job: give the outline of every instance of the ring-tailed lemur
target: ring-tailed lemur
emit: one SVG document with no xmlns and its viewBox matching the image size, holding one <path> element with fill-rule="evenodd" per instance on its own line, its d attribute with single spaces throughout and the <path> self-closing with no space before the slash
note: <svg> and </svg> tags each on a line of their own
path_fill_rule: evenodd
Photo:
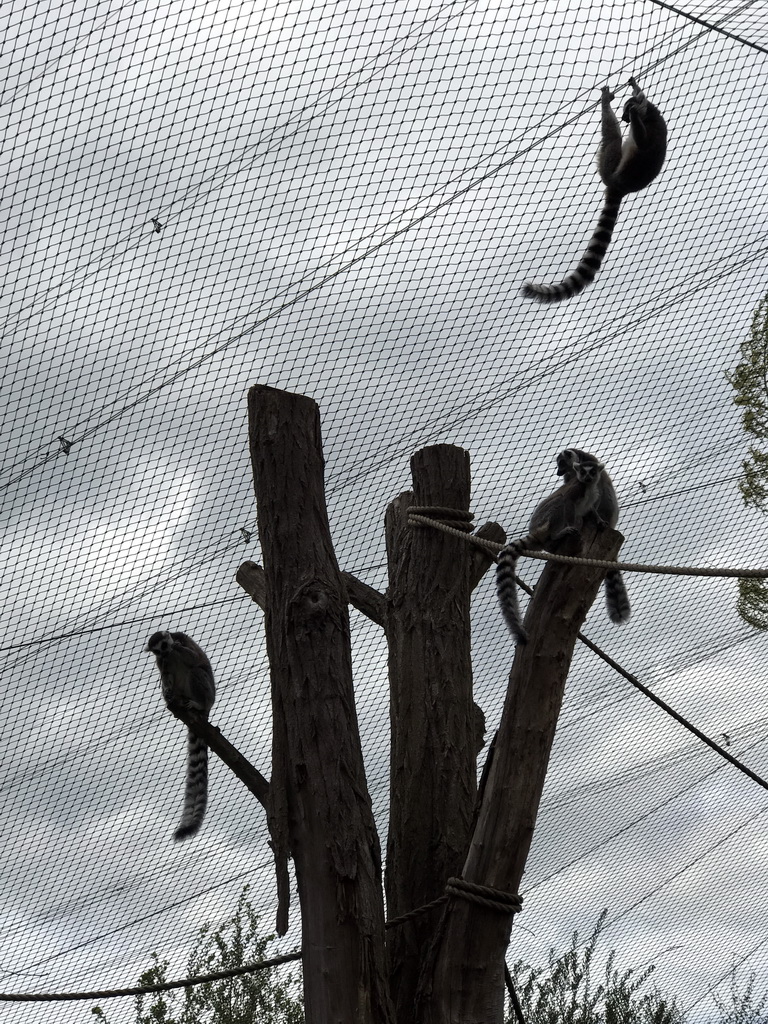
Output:
<svg viewBox="0 0 768 1024">
<path fill-rule="evenodd" d="M 536 507 L 530 519 L 528 534 L 506 545 L 499 553 L 496 574 L 497 595 L 501 609 L 510 631 L 519 645 L 527 642 L 527 636 L 521 624 L 515 579 L 516 567 L 519 556 L 526 550 L 551 549 L 551 546 L 571 535 L 578 534 L 585 518 L 595 507 L 600 495 L 599 487 L 603 467 L 591 457 L 583 464 L 575 458 L 570 465 L 568 479 Z"/>
<path fill-rule="evenodd" d="M 200 712 L 207 718 L 215 699 L 215 687 L 212 667 L 203 650 L 188 636 L 181 632 L 156 632 L 149 638 L 145 651 L 154 654 L 161 677 L 162 696 L 171 711 L 179 707 Z M 174 834 L 177 841 L 193 835 L 199 830 L 206 812 L 208 787 L 208 749 L 206 743 L 188 730 L 186 783 L 182 819 Z"/>
<path fill-rule="evenodd" d="M 609 617 L 615 623 L 620 624 L 629 620 L 631 613 L 630 603 L 621 572 L 617 570 L 610 570 L 605 577 L 605 602 Z M 618 521 L 619 509 L 617 498 L 611 479 L 604 468 L 599 481 L 599 496 L 593 512 L 600 526 L 615 529 Z M 566 482 L 575 476 L 574 464 L 582 466 L 590 462 L 600 465 L 596 457 L 579 449 L 571 448 L 563 451 L 556 458 L 558 475 L 563 476 Z"/>
<path fill-rule="evenodd" d="M 594 280 L 610 243 L 622 200 L 628 194 L 641 190 L 651 183 L 661 170 L 666 154 L 667 128 L 661 113 L 646 97 L 632 77 L 633 95 L 623 107 L 622 120 L 630 124 L 629 132 L 622 145 L 621 127 L 610 105 L 615 96 L 607 86 L 602 89 L 602 135 L 597 157 L 599 174 L 606 187 L 603 207 L 596 229 L 578 266 L 559 283 L 554 285 L 526 283 L 520 291 L 523 296 L 547 303 L 565 300 L 579 293 Z"/>
</svg>

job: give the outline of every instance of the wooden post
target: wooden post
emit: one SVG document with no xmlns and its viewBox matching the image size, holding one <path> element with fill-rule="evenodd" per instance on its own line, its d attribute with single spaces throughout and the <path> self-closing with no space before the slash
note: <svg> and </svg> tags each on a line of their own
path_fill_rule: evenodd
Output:
<svg viewBox="0 0 768 1024">
<path fill-rule="evenodd" d="M 274 843 L 294 859 L 302 916 L 305 1017 L 307 1024 L 390 1024 L 393 1020 L 386 981 L 379 846 L 364 771 L 353 692 L 347 599 L 332 547 L 324 495 L 323 463 L 318 407 L 310 399 L 258 385 L 249 391 L 249 425 L 259 527 L 266 576 L 265 629 L 271 670 L 273 714 L 273 768 L 268 798 Z"/>
<path fill-rule="evenodd" d="M 476 795 L 476 755 L 482 744 L 482 717 L 473 703 L 469 611 L 471 589 L 483 571 L 470 572 L 475 549 L 462 540 L 427 527 L 415 528 L 407 523 L 409 506 L 439 506 L 468 511 L 470 494 L 469 453 L 455 446 L 439 445 L 418 451 L 411 460 L 414 491 L 403 494 L 389 506 L 386 518 L 389 577 L 386 628 L 389 646 L 391 741 L 390 812 L 386 878 L 388 917 L 395 918 L 442 895 L 447 878 L 458 873 L 466 855 Z M 440 912 L 431 911 L 388 932 L 391 988 L 399 1022 L 412 1021 L 418 979 Z M 482 569 L 491 563 L 488 555 Z"/>
<path fill-rule="evenodd" d="M 606 570 L 580 565 L 549 563 L 545 566 L 525 616 L 528 644 L 517 648 L 503 712 L 477 822 L 462 875 L 465 880 L 510 893 L 518 893 L 533 834 L 554 735 L 577 634 L 596 595 Z M 434 969 L 423 990 L 424 1004 L 418 1019 L 428 1024 L 502 1024 L 504 1017 L 504 957 L 510 936 L 511 916 L 456 897 L 450 903 L 436 950 Z M 596 559 L 615 559 L 623 538 L 614 531 L 584 530 L 582 555 Z"/>
</svg>

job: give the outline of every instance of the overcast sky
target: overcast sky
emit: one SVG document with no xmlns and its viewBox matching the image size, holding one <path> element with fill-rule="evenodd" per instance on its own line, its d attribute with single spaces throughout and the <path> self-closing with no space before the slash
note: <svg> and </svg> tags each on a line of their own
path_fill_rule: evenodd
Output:
<svg viewBox="0 0 768 1024">
<path fill-rule="evenodd" d="M 627 560 L 697 565 L 765 565 L 766 521 L 741 503 L 736 483 L 746 443 L 724 371 L 733 367 L 766 283 L 765 53 L 651 3 L 354 2 L 201 3 L 8 3 L 2 5 L 2 385 L 3 393 L 2 634 L 6 699 L 2 745 L 0 991 L 67 991 L 133 984 L 156 950 L 181 974 L 196 929 L 230 914 L 246 881 L 269 931 L 275 904 L 264 813 L 214 759 L 209 813 L 201 835 L 181 846 L 170 840 L 182 807 L 184 728 L 165 711 L 145 638 L 158 628 L 186 630 L 208 651 L 219 683 L 213 722 L 269 776 L 268 671 L 260 613 L 233 582 L 241 560 L 258 559 L 254 504 L 247 445 L 246 388 L 259 382 L 312 396 L 321 405 L 332 532 L 340 565 L 383 591 L 385 505 L 409 484 L 408 456 L 424 444 L 455 443 L 471 451 L 475 521 L 499 520 L 511 536 L 523 531 L 534 504 L 556 484 L 554 454 L 572 444 L 600 455 L 619 491 Z M 766 792 L 705 749 L 588 652 L 577 652 L 509 955 L 538 965 L 609 908 L 604 950 L 616 946 L 622 968 L 657 963 L 657 984 L 706 1021 L 714 1004 L 707 994 L 742 957 L 768 988 Z M 585 632 L 715 739 L 728 732 L 732 751 L 762 775 L 768 774 L 767 641 L 737 618 L 735 580 L 631 576 L 632 622 L 616 629 L 596 602 Z M 625 202 L 604 267 L 589 291 L 555 308 L 518 298 L 524 280 L 557 281 L 577 263 L 598 216 L 602 191 L 594 168 L 601 85 L 611 84 L 622 104 L 634 74 L 669 122 L 669 157 L 657 181 Z M 368 776 L 383 843 L 386 835 L 388 717 L 385 648 L 378 627 L 352 613 L 355 678 Z M 498 723 L 512 650 L 487 579 L 473 598 L 475 692 L 491 729 Z M 768 36 L 760 4 L 683 5 L 685 10 L 765 48 Z M 88 1021 L 89 1004 L 5 1007 L 4 1021 Z M 132 1018 L 128 1000 L 111 1004 L 115 1022 Z M 296 948 L 295 926 L 280 948 Z"/>
</svg>

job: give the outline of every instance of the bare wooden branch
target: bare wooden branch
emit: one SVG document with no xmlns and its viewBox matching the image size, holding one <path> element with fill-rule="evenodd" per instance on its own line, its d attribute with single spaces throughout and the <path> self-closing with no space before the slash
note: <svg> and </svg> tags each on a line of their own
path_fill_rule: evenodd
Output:
<svg viewBox="0 0 768 1024">
<path fill-rule="evenodd" d="M 188 729 L 204 741 L 221 759 L 254 795 L 266 809 L 269 789 L 269 783 L 261 774 L 226 738 L 220 730 L 197 712 L 173 708 L 172 713 L 186 725 Z"/>
<path fill-rule="evenodd" d="M 386 619 L 386 598 L 374 588 L 361 581 L 348 572 L 342 572 L 342 578 L 346 587 L 349 601 L 356 609 L 380 626 L 384 626 Z"/>
<path fill-rule="evenodd" d="M 523 622 L 530 638 L 527 645 L 516 649 L 506 700 L 485 785 L 483 798 L 462 876 L 466 880 L 511 893 L 518 893 L 534 830 L 542 789 L 577 634 L 596 595 L 606 570 L 594 567 L 550 562 L 544 568 Z M 512 922 L 510 916 L 456 898 L 450 904 L 437 945 L 435 967 L 423 990 L 424 1002 L 419 1019 L 428 1024 L 501 1024 L 504 1018 L 504 958 Z M 614 531 L 584 530 L 582 554 L 593 559 L 615 559 L 623 538 Z"/>
<path fill-rule="evenodd" d="M 220 730 L 197 712 L 174 706 L 170 711 L 186 725 L 188 729 L 204 741 L 210 749 L 214 751 L 253 794 L 266 810 L 268 806 L 269 784 L 261 774 L 223 735 Z M 276 917 L 276 932 L 282 936 L 287 932 L 290 900 L 289 879 L 287 864 L 287 858 L 275 856 L 278 903 Z"/>
<path fill-rule="evenodd" d="M 272 681 L 273 721 L 273 762 L 269 803 L 274 842 L 294 856 L 301 908 L 305 1017 L 307 1024 L 334 1022 L 391 1024 L 392 1014 L 385 974 L 384 925 L 379 846 L 363 768 L 352 681 L 347 595 L 333 552 L 324 497 L 323 464 L 318 408 L 312 400 L 258 385 L 249 392 L 250 445 L 266 579 L 265 626 Z"/>
<path fill-rule="evenodd" d="M 262 611 L 266 611 L 266 578 L 263 568 L 257 563 L 249 560 L 242 563 L 236 573 L 236 581 L 251 597 L 254 602 L 258 604 Z"/>
<path fill-rule="evenodd" d="M 386 612 L 386 601 L 383 595 L 348 572 L 341 572 L 350 603 L 377 624 L 384 626 Z M 264 611 L 266 607 L 266 581 L 263 568 L 253 561 L 246 561 L 237 569 L 236 580 L 241 586 Z"/>
</svg>

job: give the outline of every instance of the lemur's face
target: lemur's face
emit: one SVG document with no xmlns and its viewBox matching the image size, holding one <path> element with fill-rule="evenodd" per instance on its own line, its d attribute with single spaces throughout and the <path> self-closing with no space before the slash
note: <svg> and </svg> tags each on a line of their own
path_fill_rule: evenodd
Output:
<svg viewBox="0 0 768 1024">
<path fill-rule="evenodd" d="M 590 483 L 595 482 L 598 478 L 602 469 L 599 463 L 591 463 L 580 462 L 573 464 L 573 469 L 575 473 L 577 480 L 582 483 Z"/>
<path fill-rule="evenodd" d="M 625 103 L 622 114 L 622 121 L 629 124 L 631 121 L 631 113 L 638 105 L 636 98 L 631 98 Z"/>
<path fill-rule="evenodd" d="M 167 654 L 173 649 L 173 640 L 169 632 L 160 631 L 155 633 L 150 637 L 144 650 L 148 653 L 152 653 L 156 655 Z"/>
<path fill-rule="evenodd" d="M 556 457 L 558 475 L 574 477 L 581 483 L 590 483 L 596 481 L 604 467 L 594 455 L 578 449 L 566 449 Z"/>
<path fill-rule="evenodd" d="M 559 453 L 556 458 L 557 468 L 557 475 L 562 476 L 571 471 L 574 463 L 582 453 L 575 449 L 568 449 Z"/>
</svg>

